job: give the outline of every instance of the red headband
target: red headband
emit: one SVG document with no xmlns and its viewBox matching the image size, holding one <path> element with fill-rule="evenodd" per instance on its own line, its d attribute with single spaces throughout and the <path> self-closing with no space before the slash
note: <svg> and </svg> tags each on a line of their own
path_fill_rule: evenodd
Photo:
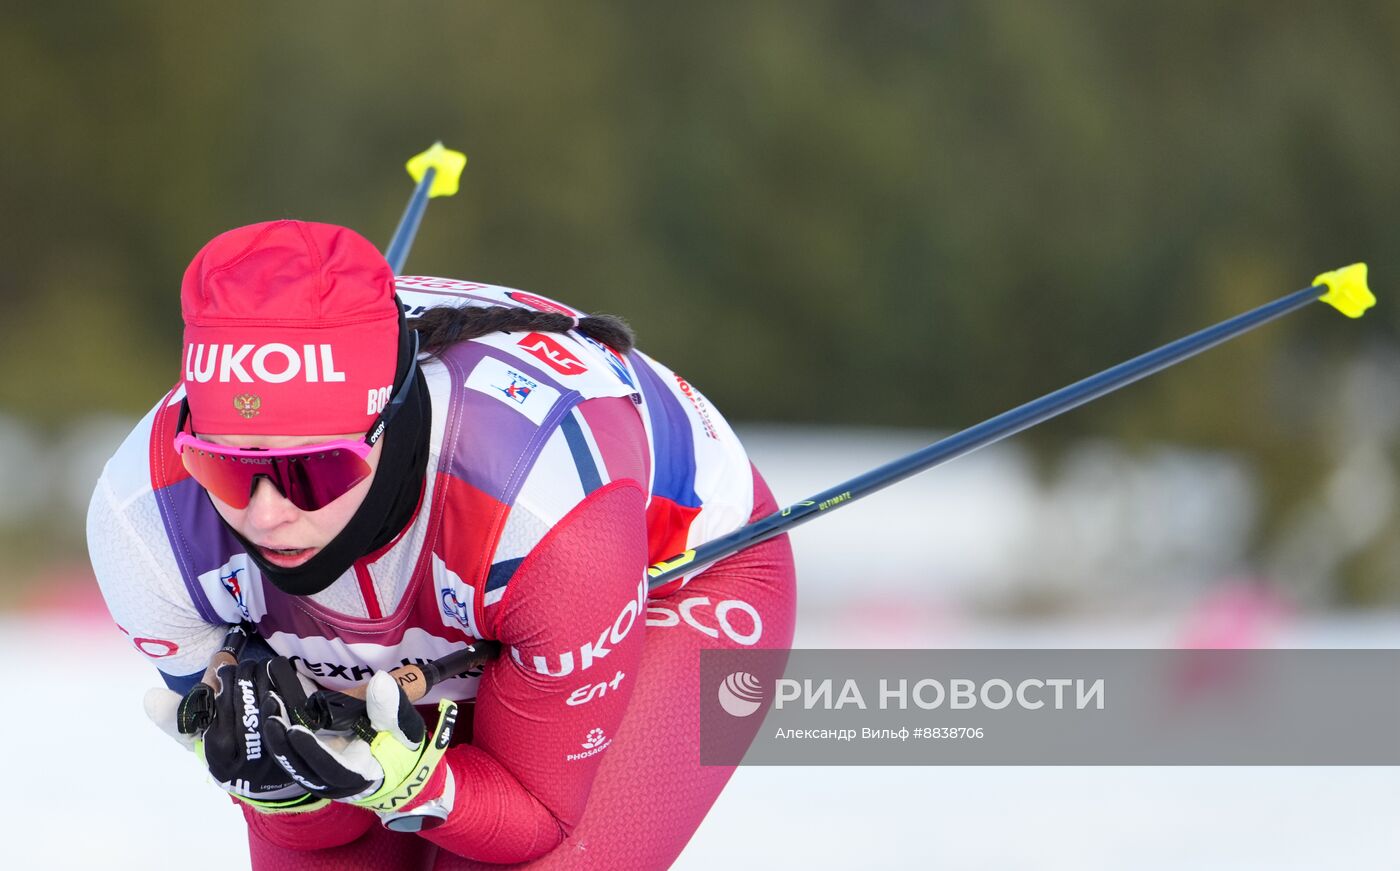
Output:
<svg viewBox="0 0 1400 871">
<path fill-rule="evenodd" d="M 389 398 L 397 365 L 399 313 L 392 271 L 376 247 L 352 230 L 333 225 L 284 220 L 236 228 L 214 238 L 196 255 L 185 274 L 180 295 L 185 324 L 182 375 L 196 432 L 203 434 L 320 435 L 367 431 Z"/>
</svg>

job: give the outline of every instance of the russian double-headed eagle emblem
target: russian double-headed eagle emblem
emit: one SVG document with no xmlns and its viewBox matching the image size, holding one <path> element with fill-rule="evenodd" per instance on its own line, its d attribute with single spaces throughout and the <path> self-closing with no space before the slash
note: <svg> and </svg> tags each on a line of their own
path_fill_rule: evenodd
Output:
<svg viewBox="0 0 1400 871">
<path fill-rule="evenodd" d="M 259 413 L 259 409 L 261 405 L 261 400 L 259 396 L 252 394 L 247 393 L 238 395 L 233 398 L 233 405 L 240 415 L 246 419 L 251 419 Z"/>
</svg>

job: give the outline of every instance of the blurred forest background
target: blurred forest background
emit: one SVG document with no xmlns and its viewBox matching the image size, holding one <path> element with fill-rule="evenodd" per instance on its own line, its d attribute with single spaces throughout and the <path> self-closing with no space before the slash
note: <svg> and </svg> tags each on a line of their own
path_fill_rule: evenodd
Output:
<svg viewBox="0 0 1400 871">
<path fill-rule="evenodd" d="M 0 543 L 6 556 L 0 603 L 26 596 L 37 580 L 83 564 L 82 518 L 95 473 L 128 428 L 179 375 L 179 277 L 196 249 L 225 228 L 282 216 L 347 224 L 386 244 L 410 190 L 401 163 L 438 138 L 471 156 L 459 196 L 431 206 L 408 271 L 507 284 L 629 317 L 647 350 L 700 385 L 732 421 L 766 424 L 756 438 L 778 449 L 821 426 L 833 449 L 871 428 L 901 428 L 910 448 L 1310 283 L 1316 273 L 1365 259 L 1381 304 L 1359 323 L 1317 305 L 1016 439 L 1031 479 L 1051 489 L 1091 454 L 1129 464 L 1169 455 L 1193 457 L 1205 483 L 1232 475 L 1247 481 L 1232 546 L 1213 570 L 1263 578 L 1322 606 L 1400 602 L 1400 310 L 1394 288 L 1400 220 L 1400 5 L 1392 3 L 810 2 L 741 3 L 9 3 L 0 27 L 0 233 L 7 256 L 0 274 Z M 1189 491 L 1142 502 L 1140 527 L 1194 508 Z M 814 466 L 790 501 L 840 479 Z M 977 523 L 995 528 L 1006 509 L 992 502 Z M 907 510 L 874 497 L 865 517 Z M 1029 553 L 1022 576 L 1057 560 Z M 1042 500 L 1043 518 L 1074 507 Z"/>
</svg>

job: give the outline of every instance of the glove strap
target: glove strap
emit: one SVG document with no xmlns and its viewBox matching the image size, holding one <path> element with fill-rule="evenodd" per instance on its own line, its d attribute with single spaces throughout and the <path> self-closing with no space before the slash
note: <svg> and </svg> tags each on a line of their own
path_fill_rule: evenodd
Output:
<svg viewBox="0 0 1400 871">
<path fill-rule="evenodd" d="M 264 814 L 289 814 L 313 812 L 328 806 L 332 801 L 310 794 L 306 794 L 290 799 L 279 801 L 265 801 L 253 799 L 230 792 L 229 794 L 236 800 L 245 804 Z"/>
<path fill-rule="evenodd" d="M 425 740 L 419 749 L 413 750 L 406 748 L 388 732 L 380 732 L 371 743 L 371 753 L 384 769 L 384 785 L 373 794 L 350 802 L 382 814 L 395 812 L 413 800 L 428 782 L 447 749 L 454 729 L 457 712 L 457 703 L 443 699 L 438 706 L 438 721 L 430 740 Z"/>
</svg>

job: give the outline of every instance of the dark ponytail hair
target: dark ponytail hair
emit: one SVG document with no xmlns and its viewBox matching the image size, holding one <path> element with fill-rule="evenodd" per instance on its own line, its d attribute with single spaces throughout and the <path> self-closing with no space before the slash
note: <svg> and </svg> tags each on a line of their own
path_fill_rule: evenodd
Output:
<svg viewBox="0 0 1400 871">
<path fill-rule="evenodd" d="M 471 307 L 439 306 L 427 310 L 421 316 L 408 320 L 407 326 L 419 332 L 420 350 L 434 359 L 457 343 L 496 332 L 564 332 L 575 330 L 624 355 L 634 347 L 634 335 L 630 327 L 620 318 L 610 315 L 589 315 L 576 319 L 566 314 L 503 306 Z"/>
</svg>

